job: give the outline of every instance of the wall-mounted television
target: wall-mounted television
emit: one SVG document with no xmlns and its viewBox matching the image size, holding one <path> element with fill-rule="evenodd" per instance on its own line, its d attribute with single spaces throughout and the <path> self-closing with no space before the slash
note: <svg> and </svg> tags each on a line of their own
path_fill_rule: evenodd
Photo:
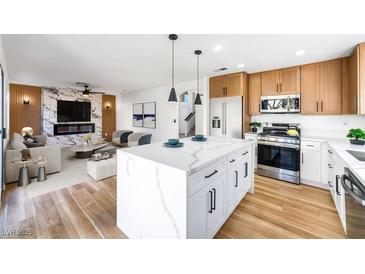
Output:
<svg viewBox="0 0 365 274">
<path fill-rule="evenodd" d="M 90 102 L 78 101 L 72 101 L 58 100 L 57 103 L 57 122 L 84 122 L 91 121 L 91 104 Z"/>
</svg>

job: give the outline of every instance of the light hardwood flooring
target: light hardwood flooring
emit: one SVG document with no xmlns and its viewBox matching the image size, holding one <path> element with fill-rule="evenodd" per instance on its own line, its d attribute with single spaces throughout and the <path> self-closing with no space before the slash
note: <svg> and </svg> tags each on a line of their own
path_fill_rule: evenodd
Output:
<svg viewBox="0 0 365 274">
<path fill-rule="evenodd" d="M 0 209 L 0 237 L 5 238 L 127 238 L 116 226 L 116 178 L 113 177 L 96 183 L 83 183 L 61 190 L 28 199 L 21 188 L 13 188 L 5 192 L 3 203 Z M 214 238 L 345 238 L 340 222 L 329 192 L 327 191 L 303 185 L 295 185 L 255 175 L 255 193 L 246 195 L 239 205 Z"/>
</svg>

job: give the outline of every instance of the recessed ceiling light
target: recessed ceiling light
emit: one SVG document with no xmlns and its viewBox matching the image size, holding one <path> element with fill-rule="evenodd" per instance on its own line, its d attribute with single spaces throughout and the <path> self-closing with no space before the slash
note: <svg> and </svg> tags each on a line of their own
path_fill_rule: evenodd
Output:
<svg viewBox="0 0 365 274">
<path fill-rule="evenodd" d="M 299 50 L 295 52 L 296 57 L 297 56 L 303 55 L 307 52 L 304 50 Z"/>
<path fill-rule="evenodd" d="M 244 68 L 245 66 L 245 64 L 238 64 L 237 67 L 240 68 Z"/>
<path fill-rule="evenodd" d="M 223 49 L 222 45 L 216 45 L 216 47 L 215 45 L 213 49 L 216 51 L 219 51 Z"/>
</svg>

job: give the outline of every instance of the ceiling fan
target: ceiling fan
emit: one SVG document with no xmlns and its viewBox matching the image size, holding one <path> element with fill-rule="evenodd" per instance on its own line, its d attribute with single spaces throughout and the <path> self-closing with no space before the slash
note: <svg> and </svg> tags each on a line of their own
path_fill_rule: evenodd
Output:
<svg viewBox="0 0 365 274">
<path fill-rule="evenodd" d="M 103 92 L 92 91 L 91 87 L 90 89 L 90 84 L 82 82 L 76 82 L 76 85 L 81 86 L 82 86 L 85 88 L 82 90 L 82 94 L 85 98 L 86 97 L 90 96 L 90 93 L 97 94 L 106 94 Z"/>
</svg>

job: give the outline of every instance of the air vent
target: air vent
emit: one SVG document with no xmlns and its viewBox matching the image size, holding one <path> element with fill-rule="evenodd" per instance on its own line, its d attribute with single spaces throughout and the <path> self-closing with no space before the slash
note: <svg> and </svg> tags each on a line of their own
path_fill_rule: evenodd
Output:
<svg viewBox="0 0 365 274">
<path fill-rule="evenodd" d="M 228 70 L 227 69 L 226 67 L 222 67 L 222 68 L 215 69 L 212 71 L 217 72 Z"/>
</svg>

